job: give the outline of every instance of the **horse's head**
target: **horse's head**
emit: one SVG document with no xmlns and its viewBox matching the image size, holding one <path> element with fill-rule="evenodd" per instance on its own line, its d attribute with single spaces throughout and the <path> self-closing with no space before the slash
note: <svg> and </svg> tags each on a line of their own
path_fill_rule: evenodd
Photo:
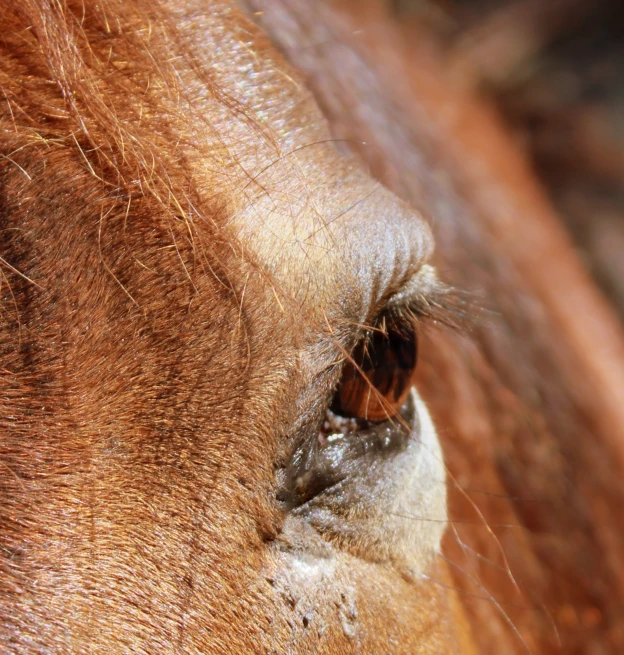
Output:
<svg viewBox="0 0 624 655">
<path fill-rule="evenodd" d="M 550 652 L 608 643 L 598 635 L 604 622 L 616 647 L 621 575 L 618 559 L 622 416 L 621 335 L 580 266 L 525 164 L 487 109 L 450 89 L 421 40 L 402 40 L 400 28 L 384 30 L 380 3 L 369 3 L 356 21 L 346 3 L 247 0 L 248 15 L 220 0 L 112 0 L 88 5 L 75 0 L 0 0 L 0 642 L 9 653 L 472 653 L 475 642 L 483 652 Z M 331 134 L 308 89 L 251 19 L 260 21 L 306 74 L 332 123 Z M 487 310 L 475 322 L 445 278 L 463 283 Z M 423 211 L 413 210 L 367 174 L 354 152 L 382 179 Z M 448 470 L 421 392 L 440 426 Z M 444 334 L 426 328 L 443 322 L 461 328 Z"/>
<path fill-rule="evenodd" d="M 434 245 L 425 220 L 364 173 L 355 159 L 339 154 L 309 92 L 253 25 L 238 12 L 217 2 L 188 3 L 176 9 L 123 2 L 99 6 L 6 2 L 2 12 L 2 261 L 2 422 L 3 644 L 23 652 L 249 652 L 451 652 L 456 636 L 445 589 L 428 583 L 446 523 L 445 472 L 434 427 L 413 385 L 419 325 L 442 312 L 448 293 L 428 263 Z"/>
</svg>

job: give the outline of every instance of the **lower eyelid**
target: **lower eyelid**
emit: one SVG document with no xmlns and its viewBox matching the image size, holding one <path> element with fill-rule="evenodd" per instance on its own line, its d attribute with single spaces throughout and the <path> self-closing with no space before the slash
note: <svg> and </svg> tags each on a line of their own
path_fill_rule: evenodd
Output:
<svg viewBox="0 0 624 655">
<path fill-rule="evenodd" d="M 412 416 L 405 415 L 404 441 L 400 437 L 400 432 L 392 431 L 393 423 L 378 424 L 370 431 L 362 430 L 327 444 L 322 458 L 318 451 L 308 458 L 306 467 L 298 469 L 290 479 L 291 487 L 282 489 L 290 494 L 279 547 L 306 553 L 306 557 L 322 557 L 324 562 L 336 552 L 340 551 L 368 562 L 389 564 L 406 576 L 419 575 L 426 570 L 439 550 L 446 519 L 445 472 L 440 448 L 430 416 L 416 390 L 412 389 L 409 404 Z M 435 517 L 434 529 L 423 535 L 421 523 L 411 518 L 420 516 Z M 293 494 L 293 481 L 308 473 L 308 479 L 302 481 L 302 490 L 309 495 Z"/>
<path fill-rule="evenodd" d="M 330 489 L 346 479 L 369 474 L 372 466 L 377 462 L 399 453 L 406 447 L 411 434 L 414 430 L 418 431 L 418 416 L 410 395 L 398 420 L 391 420 L 365 428 L 342 434 L 329 435 L 325 439 L 325 444 L 321 442 L 320 435 L 297 466 L 286 475 L 286 482 L 277 498 L 291 508 L 301 506 L 319 494 Z"/>
</svg>

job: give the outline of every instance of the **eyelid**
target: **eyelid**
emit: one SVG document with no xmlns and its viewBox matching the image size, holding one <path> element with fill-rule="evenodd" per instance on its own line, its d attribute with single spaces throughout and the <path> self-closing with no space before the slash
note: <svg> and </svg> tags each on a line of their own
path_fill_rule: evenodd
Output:
<svg viewBox="0 0 624 655">
<path fill-rule="evenodd" d="M 439 279 L 436 269 L 432 265 L 426 264 L 421 267 L 417 273 L 413 276 L 395 293 L 385 302 L 383 309 L 391 312 L 421 305 L 427 298 L 448 292 L 449 288 Z"/>
<path fill-rule="evenodd" d="M 438 276 L 435 268 L 428 264 L 422 266 L 417 273 L 405 283 L 403 287 L 388 299 L 377 316 L 385 314 L 402 317 L 406 320 L 442 325 L 461 332 L 466 330 L 477 323 L 482 309 L 466 294 L 442 281 Z"/>
</svg>

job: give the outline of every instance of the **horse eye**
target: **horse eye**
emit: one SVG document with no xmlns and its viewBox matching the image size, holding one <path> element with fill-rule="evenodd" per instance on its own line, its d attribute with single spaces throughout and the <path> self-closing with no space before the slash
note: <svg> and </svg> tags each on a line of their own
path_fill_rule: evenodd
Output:
<svg viewBox="0 0 624 655">
<path fill-rule="evenodd" d="M 350 418 L 362 419 L 375 423 L 383 422 L 399 414 L 413 384 L 417 360 L 417 337 L 414 325 L 393 319 L 384 321 L 379 329 L 370 330 L 359 342 L 344 367 L 342 376 L 330 408 L 336 414 Z"/>
</svg>

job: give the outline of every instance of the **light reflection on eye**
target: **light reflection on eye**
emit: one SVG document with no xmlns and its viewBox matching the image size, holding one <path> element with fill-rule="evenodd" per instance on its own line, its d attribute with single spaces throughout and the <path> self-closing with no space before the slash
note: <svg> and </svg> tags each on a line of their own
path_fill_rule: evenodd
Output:
<svg viewBox="0 0 624 655">
<path fill-rule="evenodd" d="M 340 416 L 366 420 L 373 423 L 383 422 L 397 415 L 403 405 L 414 382 L 418 350 L 415 326 L 408 321 L 397 319 L 386 319 L 381 322 L 381 327 L 369 331 L 356 346 L 349 360 L 345 363 L 341 379 L 331 405 L 331 410 Z"/>
</svg>

